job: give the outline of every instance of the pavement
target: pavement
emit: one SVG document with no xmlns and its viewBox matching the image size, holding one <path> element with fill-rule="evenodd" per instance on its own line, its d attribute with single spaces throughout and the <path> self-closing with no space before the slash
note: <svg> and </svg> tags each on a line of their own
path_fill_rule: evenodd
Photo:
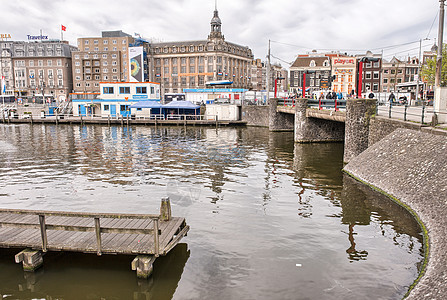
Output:
<svg viewBox="0 0 447 300">
<path fill-rule="evenodd" d="M 396 119 L 410 121 L 420 123 L 431 124 L 434 113 L 433 106 L 427 106 L 423 107 L 421 106 L 408 106 L 406 107 L 402 105 L 392 105 L 391 110 L 391 118 Z M 437 113 L 439 126 L 437 127 L 447 128 L 447 111 L 441 111 Z M 389 103 L 385 105 L 380 105 L 378 108 L 378 116 L 389 117 L 390 113 L 390 108 Z"/>
</svg>

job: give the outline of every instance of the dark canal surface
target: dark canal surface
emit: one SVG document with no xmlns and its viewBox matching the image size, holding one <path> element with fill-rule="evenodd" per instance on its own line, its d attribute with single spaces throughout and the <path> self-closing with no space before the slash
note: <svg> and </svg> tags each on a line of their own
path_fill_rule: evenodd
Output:
<svg viewBox="0 0 447 300">
<path fill-rule="evenodd" d="M 24 274 L 20 265 L 14 263 L 15 250 L 0 249 L 0 298 L 11 299 L 401 299 L 417 276 L 423 257 L 422 237 L 420 229 L 409 213 L 386 198 L 342 174 L 343 144 L 324 144 L 294 145 L 292 133 L 271 133 L 265 128 L 235 128 L 132 127 L 25 125 L 0 125 L 0 208 L 129 213 L 157 213 L 161 197 L 170 196 L 174 216 L 185 216 L 192 230 L 172 252 L 156 261 L 152 278 L 147 281 L 139 281 L 129 265 L 134 257 L 86 254 L 50 253 L 44 256 L 44 267 L 35 274 Z"/>
</svg>

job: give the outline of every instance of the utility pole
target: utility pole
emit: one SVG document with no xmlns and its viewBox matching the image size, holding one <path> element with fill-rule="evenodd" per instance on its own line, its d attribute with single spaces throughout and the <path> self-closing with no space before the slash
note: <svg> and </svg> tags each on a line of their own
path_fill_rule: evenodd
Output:
<svg viewBox="0 0 447 300">
<path fill-rule="evenodd" d="M 271 69 L 270 58 L 271 54 L 270 53 L 270 46 L 271 42 L 269 38 L 268 57 L 267 55 L 268 60 L 267 67 L 266 76 L 267 76 L 266 80 L 267 96 L 267 103 L 269 103 L 270 95 L 269 97 L 270 81 L 270 67 Z"/>
<path fill-rule="evenodd" d="M 440 87 L 441 83 L 442 60 L 443 41 L 444 21 L 444 6 L 445 0 L 440 0 L 440 9 L 439 18 L 438 39 L 438 43 L 437 60 L 436 67 L 435 84 L 435 88 L 436 88 Z"/>
</svg>

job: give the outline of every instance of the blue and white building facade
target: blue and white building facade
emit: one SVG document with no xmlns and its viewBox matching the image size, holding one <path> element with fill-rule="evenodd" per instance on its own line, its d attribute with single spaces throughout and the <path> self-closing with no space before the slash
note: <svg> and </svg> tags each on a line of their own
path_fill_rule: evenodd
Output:
<svg viewBox="0 0 447 300">
<path fill-rule="evenodd" d="M 126 117 L 131 115 L 131 106 L 140 102 L 149 101 L 160 102 L 160 84 L 151 82 L 105 82 L 100 84 L 100 93 L 95 97 L 83 97 L 82 94 L 72 94 L 73 116 L 86 116 L 117 117 L 121 116 Z"/>
</svg>

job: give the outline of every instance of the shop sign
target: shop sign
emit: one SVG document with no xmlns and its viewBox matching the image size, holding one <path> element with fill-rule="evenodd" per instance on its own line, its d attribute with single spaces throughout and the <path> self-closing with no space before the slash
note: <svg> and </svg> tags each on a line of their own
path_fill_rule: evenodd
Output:
<svg viewBox="0 0 447 300">
<path fill-rule="evenodd" d="M 40 35 L 39 36 L 27 35 L 28 40 L 48 40 L 48 36 Z"/>
</svg>

